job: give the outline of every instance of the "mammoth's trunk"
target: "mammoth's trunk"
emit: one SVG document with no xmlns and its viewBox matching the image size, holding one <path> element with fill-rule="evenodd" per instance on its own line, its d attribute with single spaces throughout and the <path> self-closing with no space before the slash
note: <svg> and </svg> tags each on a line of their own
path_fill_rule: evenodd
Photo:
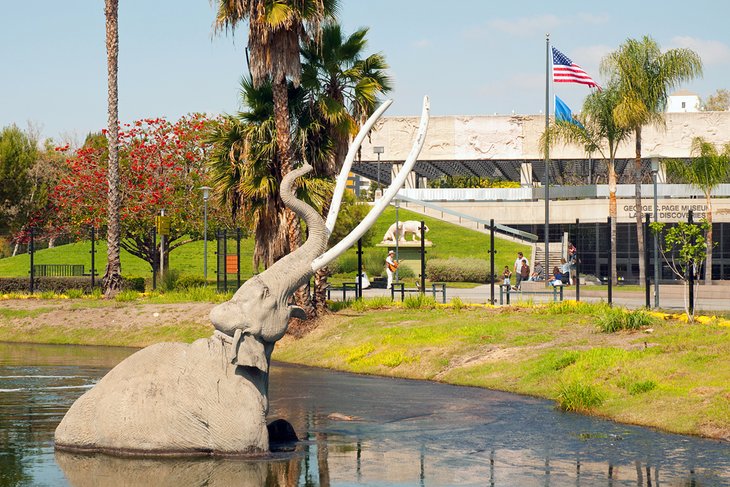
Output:
<svg viewBox="0 0 730 487">
<path fill-rule="evenodd" d="M 313 208 L 295 197 L 294 183 L 296 179 L 312 170 L 312 166 L 307 164 L 289 173 L 282 180 L 280 191 L 282 200 L 286 206 L 293 211 L 307 223 L 308 237 L 305 243 L 295 251 L 285 256 L 259 276 L 266 281 L 273 295 L 283 296 L 287 300 L 295 290 L 307 282 L 313 273 L 311 266 L 312 261 L 326 250 L 327 236 L 324 220 Z"/>
</svg>

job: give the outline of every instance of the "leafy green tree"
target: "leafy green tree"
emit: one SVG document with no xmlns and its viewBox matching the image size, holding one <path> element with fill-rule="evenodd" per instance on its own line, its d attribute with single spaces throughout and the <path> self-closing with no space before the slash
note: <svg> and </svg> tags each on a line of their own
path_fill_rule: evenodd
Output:
<svg viewBox="0 0 730 487">
<path fill-rule="evenodd" d="M 691 151 L 692 156 L 688 162 L 681 160 L 667 160 L 667 174 L 672 178 L 694 186 L 703 192 L 706 199 L 706 218 L 707 222 L 706 245 L 707 250 L 705 274 L 705 285 L 712 285 L 712 259 L 713 237 L 712 227 L 713 215 L 711 194 L 714 188 L 727 181 L 730 176 L 730 142 L 724 146 L 722 152 L 718 152 L 715 145 L 699 137 L 693 139 Z"/>
<path fill-rule="evenodd" d="M 699 223 L 692 224 L 685 222 L 680 222 L 666 230 L 666 223 L 652 222 L 650 228 L 661 237 L 660 251 L 664 260 L 672 271 L 684 284 L 684 305 L 686 314 L 690 322 L 694 322 L 694 302 L 690 313 L 688 290 L 690 269 L 696 277 L 707 255 L 707 242 L 704 236 L 710 226 L 708 222 L 705 220 Z M 694 280 L 694 300 L 696 303 L 699 287 L 699 279 Z"/>
<path fill-rule="evenodd" d="M 719 89 L 712 95 L 711 95 L 705 100 L 703 109 L 706 111 L 727 111 L 730 107 L 730 92 L 726 89 Z"/>
<path fill-rule="evenodd" d="M 669 92 L 684 82 L 689 81 L 702 74 L 702 63 L 698 54 L 689 49 L 671 49 L 663 53 L 658 45 L 649 35 L 639 39 L 628 39 L 615 51 L 609 54 L 601 62 L 601 72 L 618 88 L 620 100 L 614 110 L 614 115 L 617 125 L 631 129 L 635 136 L 635 202 L 636 206 L 637 242 L 639 249 L 639 282 L 643 285 L 646 271 L 643 250 L 645 244 L 642 223 L 641 207 L 642 157 L 641 152 L 642 130 L 645 125 L 664 124 L 664 114 Z"/>
<path fill-rule="evenodd" d="M 38 156 L 37 142 L 15 125 L 11 125 L 2 129 L 0 133 L 0 232 L 17 232 L 27 223 L 28 215 L 29 196 L 33 187 L 30 175 L 30 171 Z"/>
<path fill-rule="evenodd" d="M 617 202 L 616 198 L 617 180 L 615 168 L 615 158 L 619 145 L 627 140 L 631 134 L 631 130 L 616 123 L 614 112 L 621 99 L 618 87 L 614 84 L 609 84 L 605 89 L 591 93 L 585 100 L 582 112 L 577 118 L 580 124 L 561 121 L 554 123 L 549 127 L 550 135 L 549 140 L 553 143 L 560 142 L 582 146 L 587 154 L 599 153 L 607 163 L 609 194 L 609 206 L 612 263 L 610 271 L 612 282 L 617 283 L 616 261 L 617 213 Z M 546 140 L 544 134 L 540 142 L 544 146 Z"/>
</svg>

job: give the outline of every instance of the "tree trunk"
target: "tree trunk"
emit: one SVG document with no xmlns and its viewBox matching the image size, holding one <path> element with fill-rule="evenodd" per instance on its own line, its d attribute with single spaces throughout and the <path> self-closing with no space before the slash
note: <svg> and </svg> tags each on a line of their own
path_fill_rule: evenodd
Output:
<svg viewBox="0 0 730 487">
<path fill-rule="evenodd" d="M 705 285 L 712 285 L 712 251 L 713 247 L 712 210 L 711 196 L 708 192 L 706 195 L 706 202 L 707 206 L 706 213 L 706 218 L 709 225 L 706 236 L 706 243 L 707 245 L 705 267 Z"/>
<path fill-rule="evenodd" d="M 121 229 L 120 214 L 121 200 L 118 153 L 118 87 L 117 83 L 118 65 L 118 0 L 106 0 L 105 14 L 106 18 L 106 38 L 108 81 L 108 129 L 107 133 L 109 160 L 107 173 L 108 191 L 108 205 L 107 214 L 108 220 L 107 243 L 108 247 L 107 258 L 107 264 L 103 280 L 105 297 L 112 297 L 122 289 L 120 251 Z"/>
<path fill-rule="evenodd" d="M 283 76 L 281 80 L 273 80 L 272 87 L 278 154 L 281 165 L 281 172 L 282 178 L 292 170 L 291 157 L 291 141 L 287 81 Z M 287 208 L 285 214 L 287 224 L 290 253 L 301 246 L 301 227 L 298 217 L 291 209 Z M 306 311 L 309 316 L 313 316 L 313 312 L 307 284 L 299 289 L 294 293 L 295 303 Z"/>
<path fill-rule="evenodd" d="M 617 252 L 616 248 L 617 238 L 617 210 L 616 189 L 617 185 L 615 167 L 615 161 L 611 160 L 609 163 L 608 172 L 609 194 L 609 215 L 611 218 L 610 232 L 611 250 L 611 258 L 612 266 L 609 270 L 611 282 L 614 284 L 618 284 L 616 266 Z"/>
<path fill-rule="evenodd" d="M 326 310 L 326 293 L 328 282 L 328 278 L 330 274 L 328 267 L 323 267 L 315 272 L 314 277 L 314 286 L 312 304 L 316 316 L 321 316 Z"/>
<path fill-rule="evenodd" d="M 642 197 L 641 193 L 642 173 L 641 146 L 641 128 L 637 128 L 635 133 L 636 137 L 635 172 L 635 207 L 637 240 L 639 269 L 639 286 L 645 286 L 645 267 L 644 252 L 645 244 L 643 231 L 642 212 Z"/>
</svg>

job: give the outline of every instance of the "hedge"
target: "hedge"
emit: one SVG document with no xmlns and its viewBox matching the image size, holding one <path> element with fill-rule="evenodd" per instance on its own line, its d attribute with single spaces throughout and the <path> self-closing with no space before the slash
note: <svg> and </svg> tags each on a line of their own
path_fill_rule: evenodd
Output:
<svg viewBox="0 0 730 487">
<path fill-rule="evenodd" d="M 490 273 L 489 264 L 486 260 L 471 258 L 450 258 L 446 259 L 428 259 L 426 266 L 426 277 L 432 281 L 451 282 L 467 282 L 484 283 L 489 282 L 489 277 Z"/>
<path fill-rule="evenodd" d="M 38 292 L 51 291 L 58 293 L 62 293 L 72 289 L 79 289 L 87 293 L 92 292 L 91 281 L 90 277 L 79 276 L 75 277 L 38 277 L 34 279 L 34 290 Z M 0 294 L 15 293 L 29 292 L 29 278 L 0 278 Z M 138 277 L 136 278 L 123 278 L 122 285 L 123 290 L 131 290 L 141 292 L 145 292 L 145 283 L 144 278 Z M 102 286 L 101 278 L 95 281 L 95 287 L 100 289 Z"/>
</svg>

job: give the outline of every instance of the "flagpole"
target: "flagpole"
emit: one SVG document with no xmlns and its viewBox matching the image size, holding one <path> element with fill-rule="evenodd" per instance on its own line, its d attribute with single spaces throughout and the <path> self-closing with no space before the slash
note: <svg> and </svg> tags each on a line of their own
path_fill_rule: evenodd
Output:
<svg viewBox="0 0 730 487">
<path fill-rule="evenodd" d="M 549 149 L 550 144 L 549 133 L 549 107 L 550 79 L 550 49 L 549 32 L 546 36 L 546 73 L 545 96 L 545 133 L 546 133 L 544 181 L 545 215 L 544 229 L 545 249 L 545 276 L 547 282 L 549 279 L 550 268 L 549 249 L 549 164 L 550 160 Z"/>
</svg>

